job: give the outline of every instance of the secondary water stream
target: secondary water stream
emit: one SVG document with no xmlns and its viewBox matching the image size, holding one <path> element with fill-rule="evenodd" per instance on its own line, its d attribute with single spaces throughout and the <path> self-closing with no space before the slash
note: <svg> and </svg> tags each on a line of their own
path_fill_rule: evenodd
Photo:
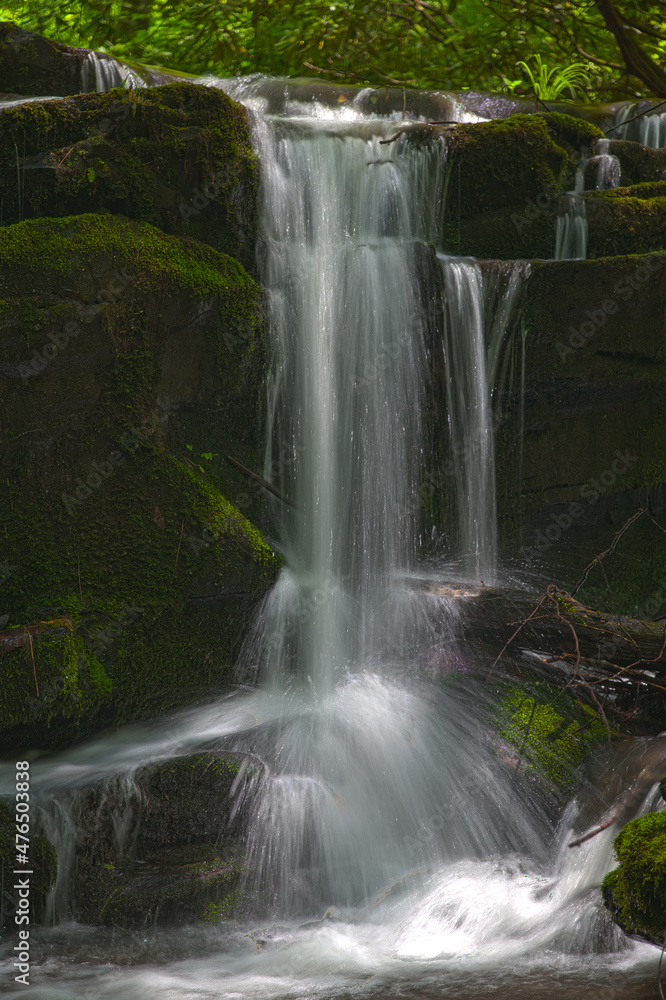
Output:
<svg viewBox="0 0 666 1000">
<path fill-rule="evenodd" d="M 263 234 L 260 256 L 269 302 L 273 356 L 268 386 L 267 471 L 280 455 L 280 487 L 297 507 L 273 511 L 274 527 L 288 561 L 247 642 L 239 669 L 256 677 L 258 687 L 224 701 L 117 734 L 33 763 L 33 789 L 50 817 L 49 832 L 61 851 L 59 923 L 36 934 L 31 996 L 56 1000 L 75 997 L 107 1000 L 322 997 L 584 998 L 588 1000 L 645 1000 L 654 982 L 655 950 L 624 939 L 601 906 L 598 885 L 612 863 L 612 828 L 573 852 L 570 833 L 600 821 L 614 806 L 604 798 L 602 768 L 558 822 L 518 780 L 493 736 L 485 692 L 442 667 L 434 684 L 422 668 L 456 631 L 457 602 L 405 584 L 420 569 L 419 489 L 427 447 L 422 417 L 429 380 L 430 302 L 444 303 L 445 335 L 438 345 L 446 360 L 451 440 L 468 442 L 455 473 L 459 544 L 450 554 L 468 584 L 497 576 L 492 398 L 506 370 L 503 349 L 525 266 L 514 267 L 489 307 L 487 279 L 479 266 L 432 250 L 445 187 L 445 152 L 440 139 L 424 147 L 395 136 L 401 116 L 373 117 L 353 107 L 290 102 L 280 115 L 269 114 L 257 84 L 223 84 L 254 111 L 254 137 L 263 168 Z M 136 933 L 85 928 L 67 918 L 67 850 L 73 819 L 62 804 L 92 781 L 117 773 L 130 777 L 137 765 L 210 745 L 212 740 L 267 763 L 248 803 L 248 864 L 264 913 L 251 924 L 232 923 L 170 931 L 151 927 Z"/>
</svg>

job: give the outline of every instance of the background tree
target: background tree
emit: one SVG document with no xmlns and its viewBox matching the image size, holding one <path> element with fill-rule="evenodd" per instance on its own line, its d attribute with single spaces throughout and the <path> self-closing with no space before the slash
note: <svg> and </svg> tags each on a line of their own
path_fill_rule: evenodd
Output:
<svg viewBox="0 0 666 1000">
<path fill-rule="evenodd" d="M 58 40 L 104 50 L 120 57 L 195 73 L 213 72 L 219 75 L 258 72 L 292 76 L 320 75 L 341 81 L 450 89 L 469 88 L 530 94 L 532 87 L 528 74 L 518 64 L 524 62 L 537 73 L 539 64 L 551 72 L 579 64 L 574 93 L 596 99 L 655 95 L 666 96 L 666 0 L 644 0 L 639 7 L 634 0 L 567 0 L 548 4 L 535 0 L 333 0 L 214 0 L 8 0 L 0 9 L 2 16 Z"/>
</svg>

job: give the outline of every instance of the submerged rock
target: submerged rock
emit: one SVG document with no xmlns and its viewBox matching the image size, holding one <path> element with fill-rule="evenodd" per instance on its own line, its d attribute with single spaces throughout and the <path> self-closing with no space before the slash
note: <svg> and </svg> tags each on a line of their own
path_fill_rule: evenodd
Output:
<svg viewBox="0 0 666 1000">
<path fill-rule="evenodd" d="M 70 905 L 83 922 L 133 928 L 152 923 L 181 923 L 202 920 L 214 921 L 231 916 L 242 900 L 243 845 L 231 831 L 232 785 L 242 780 L 243 755 L 200 753 L 145 765 L 129 776 L 121 776 L 93 786 L 70 804 L 78 831 L 77 866 Z"/>
<path fill-rule="evenodd" d="M 251 515 L 259 517 L 263 501 L 223 459 L 229 452 L 254 467 L 263 432 L 258 414 L 263 376 L 263 315 L 260 291 L 238 262 L 198 242 L 165 235 L 148 225 L 101 214 L 64 219 L 36 220 L 0 229 L 0 341 L 2 345 L 0 415 L 3 437 L 0 502 L 4 511 L 2 614 L 10 616 L 1 638 L 3 682 L 0 706 L 0 744 L 52 746 L 68 742 L 102 724 L 136 718 L 189 701 L 228 680 L 252 610 L 275 575 L 278 562 L 260 534 L 232 502 L 238 497 Z"/>
</svg>

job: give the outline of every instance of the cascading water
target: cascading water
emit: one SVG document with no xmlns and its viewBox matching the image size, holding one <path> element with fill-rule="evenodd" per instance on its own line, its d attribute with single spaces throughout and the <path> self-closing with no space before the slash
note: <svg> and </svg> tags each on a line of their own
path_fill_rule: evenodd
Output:
<svg viewBox="0 0 666 1000">
<path fill-rule="evenodd" d="M 616 127 L 612 133 L 614 138 L 639 142 L 643 145 L 653 148 L 666 148 L 666 113 L 647 113 L 635 118 L 639 113 L 639 106 L 635 104 L 628 104 L 621 109 L 616 118 Z"/>
<path fill-rule="evenodd" d="M 560 195 L 556 223 L 556 241 L 555 260 L 576 259 L 586 259 L 587 252 L 588 227 L 584 197 L 584 176 L 585 160 L 583 160 L 576 171 L 574 190 Z"/>
<path fill-rule="evenodd" d="M 501 292 L 476 263 L 441 257 L 440 282 L 424 283 L 418 264 L 435 232 L 443 188 L 442 147 L 393 139 L 397 123 L 316 106 L 280 119 L 263 116 L 256 100 L 255 136 L 263 170 L 263 268 L 273 339 L 266 468 L 295 505 L 273 512 L 288 566 L 267 598 L 243 653 L 240 671 L 258 674 L 261 688 L 166 721 L 162 730 L 138 728 L 71 751 L 32 769 L 34 795 L 52 794 L 49 833 L 55 841 L 71 840 L 76 790 L 92 780 L 121 774 L 127 809 L 131 809 L 135 764 L 214 744 L 243 753 L 252 764 L 237 782 L 235 807 L 247 826 L 247 890 L 267 929 L 218 925 L 205 933 L 140 931 L 143 948 L 135 968 L 109 969 L 105 952 L 75 975 L 67 971 L 70 953 L 90 947 L 86 930 L 52 928 L 41 986 L 44 997 L 173 998 L 335 996 L 475 998 L 492 987 L 496 996 L 532 999 L 546 984 L 550 996 L 591 997 L 622 973 L 626 942 L 600 906 L 595 887 L 611 860 L 612 829 L 574 853 L 567 848 L 574 805 L 554 836 L 552 821 L 492 724 L 485 689 L 450 665 L 455 618 L 450 600 L 408 586 L 410 571 L 418 568 L 418 494 L 425 444 L 422 414 L 427 387 L 427 296 L 445 296 L 445 340 L 452 439 L 473 442 L 458 474 L 461 498 L 475 511 L 468 521 L 459 502 L 473 577 L 492 576 L 495 565 L 492 400 L 508 376 L 503 348 L 525 266 L 513 266 Z M 574 992 L 556 992 L 565 973 Z M 177 962 L 185 941 L 195 955 Z M 427 683 L 434 664 L 439 683 Z"/>
</svg>

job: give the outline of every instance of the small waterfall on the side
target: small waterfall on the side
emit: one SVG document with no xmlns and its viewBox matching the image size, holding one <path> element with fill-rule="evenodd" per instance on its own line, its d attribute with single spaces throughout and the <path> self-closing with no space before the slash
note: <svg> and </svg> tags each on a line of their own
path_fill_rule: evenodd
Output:
<svg viewBox="0 0 666 1000">
<path fill-rule="evenodd" d="M 114 88 L 142 88 L 146 86 L 145 81 L 131 67 L 104 53 L 91 51 L 82 65 L 81 74 L 82 78 L 81 85 L 83 92 L 107 92 Z"/>
<path fill-rule="evenodd" d="M 576 172 L 574 190 L 560 195 L 556 223 L 556 237 L 555 260 L 578 259 L 586 259 L 587 253 L 588 227 L 584 197 L 584 176 L 585 160 L 582 160 Z"/>
<path fill-rule="evenodd" d="M 635 117 L 639 112 L 639 105 L 635 104 L 624 105 L 616 117 L 616 127 L 612 133 L 613 138 L 639 142 L 645 146 L 658 149 L 666 147 L 666 112 L 654 113 L 648 112 L 639 117 Z"/>
<path fill-rule="evenodd" d="M 522 262 L 500 265 L 505 273 L 501 276 L 492 274 L 476 261 L 439 255 L 444 279 L 445 301 L 445 351 L 450 444 L 454 466 L 457 546 L 466 578 L 488 584 L 494 583 L 497 569 L 497 526 L 494 443 L 494 426 L 500 411 L 493 412 L 493 398 L 496 389 L 505 379 L 508 358 L 504 346 L 513 321 L 523 280 L 529 272 L 529 265 Z"/>
<path fill-rule="evenodd" d="M 619 159 L 615 156 L 608 153 L 609 145 L 609 139 L 597 140 L 594 159 L 597 167 L 596 186 L 596 190 L 607 190 L 616 188 L 620 185 L 621 175 L 621 167 Z"/>
</svg>

